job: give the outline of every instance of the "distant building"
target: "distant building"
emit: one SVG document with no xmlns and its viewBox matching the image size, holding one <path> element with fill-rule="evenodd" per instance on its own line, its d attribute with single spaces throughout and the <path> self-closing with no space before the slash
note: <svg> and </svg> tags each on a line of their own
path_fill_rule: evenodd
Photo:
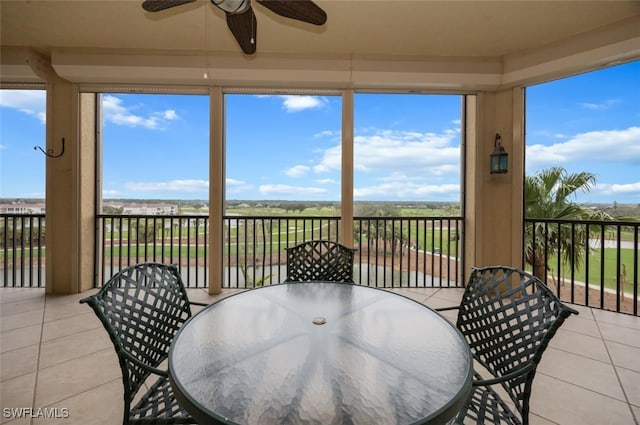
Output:
<svg viewBox="0 0 640 425">
<path fill-rule="evenodd" d="M 123 205 L 122 215 L 178 215 L 178 206 L 174 204 L 132 204 L 130 205 Z"/>
<path fill-rule="evenodd" d="M 2 203 L 0 206 L 0 214 L 45 214 L 45 203 Z"/>
<path fill-rule="evenodd" d="M 122 208 L 122 215 L 178 215 L 178 204 L 160 203 L 109 203 L 108 206 L 115 208 Z M 23 202 L 5 202 L 0 204 L 0 214 L 44 214 L 46 210 L 44 202 L 33 203 Z"/>
</svg>

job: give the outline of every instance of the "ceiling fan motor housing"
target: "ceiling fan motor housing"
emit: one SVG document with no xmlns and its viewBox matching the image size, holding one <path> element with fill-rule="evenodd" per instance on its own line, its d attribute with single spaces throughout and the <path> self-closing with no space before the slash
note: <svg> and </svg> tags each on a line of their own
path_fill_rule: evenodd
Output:
<svg viewBox="0 0 640 425">
<path fill-rule="evenodd" d="M 214 5 L 226 12 L 232 14 L 237 14 L 244 13 L 250 6 L 250 0 L 210 0 Z"/>
</svg>

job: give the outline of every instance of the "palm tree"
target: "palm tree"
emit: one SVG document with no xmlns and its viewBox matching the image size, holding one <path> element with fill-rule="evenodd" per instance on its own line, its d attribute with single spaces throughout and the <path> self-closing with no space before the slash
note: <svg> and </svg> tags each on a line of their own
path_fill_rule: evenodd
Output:
<svg viewBox="0 0 640 425">
<path fill-rule="evenodd" d="M 563 167 L 553 167 L 542 171 L 533 176 L 526 176 L 524 183 L 525 209 L 525 218 L 540 219 L 566 220 L 575 221 L 579 220 L 596 219 L 602 220 L 611 218 L 605 212 L 591 210 L 571 199 L 579 192 L 588 192 L 596 183 L 596 176 L 590 172 L 568 173 Z M 561 256 L 562 260 L 578 267 L 585 256 L 585 251 L 589 234 L 587 226 L 575 226 L 537 222 L 534 228 L 534 223 L 527 223 L 525 227 L 525 262 L 532 266 L 534 275 L 544 281 L 547 267 L 545 254 L 550 255 L 557 254 Z"/>
</svg>

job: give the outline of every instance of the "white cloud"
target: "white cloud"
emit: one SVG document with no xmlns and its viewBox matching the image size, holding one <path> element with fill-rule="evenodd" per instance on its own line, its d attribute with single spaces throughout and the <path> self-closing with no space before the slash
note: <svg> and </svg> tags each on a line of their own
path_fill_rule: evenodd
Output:
<svg viewBox="0 0 640 425">
<path fill-rule="evenodd" d="M 296 112 L 308 109 L 313 109 L 325 107 L 328 103 L 327 99 L 323 97 L 313 96 L 291 95 L 278 96 L 283 100 L 283 107 L 289 112 Z"/>
<path fill-rule="evenodd" d="M 460 187 L 459 181 L 461 161 L 461 149 L 458 144 L 459 136 L 456 129 L 447 129 L 438 134 L 425 132 L 382 130 L 368 128 L 354 138 L 355 170 L 362 175 L 357 179 L 361 182 L 359 187 L 354 188 L 354 196 L 359 199 L 443 199 L 459 201 Z M 341 166 L 341 146 L 337 144 L 321 152 L 321 159 L 310 168 L 316 173 L 340 172 Z M 324 178 L 313 181 L 318 184 L 336 184 L 335 179 Z M 374 183 L 364 183 L 372 177 L 376 179 Z"/>
<path fill-rule="evenodd" d="M 553 165 L 562 165 L 571 162 L 588 162 L 596 159 L 600 162 L 623 163 L 636 164 L 640 162 L 640 127 L 632 127 L 622 130 L 595 131 L 578 134 L 564 142 L 547 146 L 539 144 L 532 145 L 527 147 L 527 169 L 538 170 Z"/>
<path fill-rule="evenodd" d="M 322 184 L 327 184 L 327 185 L 331 184 L 335 184 L 339 183 L 335 180 L 333 179 L 317 179 L 319 180 L 314 180 L 315 183 Z"/>
<path fill-rule="evenodd" d="M 318 133 L 314 134 L 313 138 L 337 137 L 338 139 L 341 135 L 341 131 L 327 130 L 325 130 Z"/>
<path fill-rule="evenodd" d="M 103 101 L 104 120 L 117 125 L 122 125 L 132 127 L 142 127 L 150 129 L 161 129 L 165 127 L 169 121 L 175 120 L 179 118 L 177 114 L 174 110 L 168 110 L 155 112 L 146 117 L 134 114 L 131 108 L 124 105 L 122 99 L 112 95 L 104 95 Z"/>
<path fill-rule="evenodd" d="M 178 119 L 178 117 L 177 113 L 173 110 L 167 110 L 162 113 L 161 113 L 164 118 L 168 120 L 174 120 Z"/>
<path fill-rule="evenodd" d="M 611 187 L 611 192 L 614 193 L 623 193 L 621 194 L 628 193 L 640 193 L 640 182 L 634 182 L 636 183 L 620 184 L 613 184 L 609 187 Z"/>
<path fill-rule="evenodd" d="M 579 105 L 583 108 L 591 110 L 605 110 L 610 108 L 616 104 L 621 102 L 621 100 L 619 99 L 609 99 L 599 103 L 579 103 Z"/>
<path fill-rule="evenodd" d="M 296 196 L 304 196 L 323 195 L 328 193 L 327 189 L 322 188 L 312 187 L 304 187 L 280 184 L 272 184 L 268 185 L 261 185 L 259 188 L 260 193 L 264 195 L 271 196 L 275 195 Z"/>
<path fill-rule="evenodd" d="M 44 124 L 46 121 L 46 90 L 0 90 L 0 107 L 5 107 L 15 109 L 26 114 L 33 116 L 40 120 Z"/>
<path fill-rule="evenodd" d="M 600 196 L 615 197 L 636 198 L 640 199 L 640 182 L 634 182 L 636 183 L 618 184 L 598 184 L 593 188 L 592 192 Z"/>
<path fill-rule="evenodd" d="M 387 130 L 378 134 L 368 137 L 359 136 L 355 138 L 355 166 L 358 170 L 365 171 L 405 170 L 429 168 L 446 164 L 460 164 L 460 147 L 451 145 L 455 135 L 449 133 L 445 134 L 401 132 Z"/>
<path fill-rule="evenodd" d="M 371 186 L 354 188 L 354 198 L 367 199 L 389 199 L 390 196 L 394 198 L 409 200 L 424 199 L 442 199 L 459 201 L 460 188 L 460 184 L 448 184 L 438 185 L 420 184 L 416 182 L 398 181 L 391 181 Z"/>
<path fill-rule="evenodd" d="M 313 166 L 313 171 L 316 173 L 327 173 L 332 171 L 332 169 L 339 170 L 338 166 L 334 166 L 335 163 L 340 164 L 340 151 L 339 147 L 337 148 L 331 148 L 325 151 L 324 156 L 323 163 Z M 339 151 L 337 153 L 338 157 L 337 160 L 328 158 L 336 154 L 335 150 Z"/>
<path fill-rule="evenodd" d="M 233 195 L 250 191 L 254 186 L 244 181 L 230 178 L 226 178 L 226 187 L 225 189 L 227 194 L 231 194 Z"/>
<path fill-rule="evenodd" d="M 282 107 L 288 112 L 297 112 L 309 109 L 318 109 L 327 106 L 329 103 L 327 98 L 319 96 L 299 95 L 255 95 L 259 98 L 274 98 L 274 97 L 283 101 Z"/>
<path fill-rule="evenodd" d="M 379 130 L 374 134 L 354 137 L 355 170 L 362 172 L 376 172 L 385 173 L 403 170 L 420 174 L 441 175 L 449 173 L 457 174 L 460 166 L 461 156 L 460 147 L 452 145 L 456 137 L 455 131 L 446 131 L 441 134 L 397 131 L 387 130 Z M 324 150 L 322 160 L 313 168 L 316 173 L 341 170 L 341 153 L 340 146 L 335 146 Z"/>
<path fill-rule="evenodd" d="M 145 192 L 143 191 L 152 192 L 180 192 L 193 193 L 208 190 L 209 186 L 209 182 L 205 180 L 170 180 L 172 181 L 160 182 L 129 182 L 125 184 L 127 189 L 134 191 Z"/>
<path fill-rule="evenodd" d="M 121 192 L 117 190 L 113 189 L 106 189 L 108 190 L 103 190 L 103 197 L 106 198 L 116 198 L 121 196 Z"/>
<path fill-rule="evenodd" d="M 311 169 L 309 166 L 303 165 L 297 165 L 285 170 L 285 174 L 290 177 L 294 178 L 297 177 L 301 177 L 307 174 Z"/>
</svg>

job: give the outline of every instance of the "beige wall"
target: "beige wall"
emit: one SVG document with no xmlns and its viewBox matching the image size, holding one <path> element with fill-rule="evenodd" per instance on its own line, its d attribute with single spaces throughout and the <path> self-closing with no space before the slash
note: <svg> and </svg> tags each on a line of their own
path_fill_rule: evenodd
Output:
<svg viewBox="0 0 640 425">
<path fill-rule="evenodd" d="M 221 87 L 212 87 L 210 91 L 210 140 L 209 207 L 210 220 L 209 251 L 209 262 L 210 266 L 209 277 L 209 294 L 220 294 L 223 276 L 223 243 L 224 235 L 223 228 L 225 175 L 224 164 L 225 153 L 224 148 L 224 118 L 223 95 Z"/>
<path fill-rule="evenodd" d="M 96 123 L 95 116 L 96 96 L 92 94 L 79 95 L 77 86 L 57 77 L 54 73 L 48 73 L 47 78 L 47 128 L 46 132 L 47 148 L 57 155 L 61 150 L 63 137 L 65 141 L 65 154 L 55 158 L 46 158 L 46 220 L 47 224 L 46 237 L 46 292 L 60 294 L 78 293 L 93 287 L 94 256 L 95 236 L 94 232 L 95 214 L 95 129 Z M 79 119 L 80 110 L 83 114 L 83 120 Z"/>
<path fill-rule="evenodd" d="M 75 274 L 74 278 L 80 291 L 84 291 L 92 288 L 94 282 L 95 216 L 100 211 L 96 211 L 96 170 L 97 130 L 100 123 L 96 116 L 98 95 L 94 93 L 79 94 L 80 100 L 79 124 L 80 134 L 78 146 L 78 154 L 75 159 L 76 163 L 76 172 L 73 180 L 77 188 L 71 196 L 76 199 L 77 223 L 79 230 L 76 240 L 76 245 L 75 249 L 78 254 L 74 266 Z"/>
<path fill-rule="evenodd" d="M 524 138 L 523 133 L 524 111 L 524 92 L 522 87 L 495 92 L 484 92 L 468 97 L 465 113 L 467 118 L 466 151 L 467 166 L 465 199 L 466 259 L 467 272 L 471 266 L 502 265 L 522 266 L 522 245 L 524 157 Z M 502 135 L 501 143 L 509 154 L 509 168 L 507 174 L 489 174 L 489 157 L 494 148 L 495 133 Z"/>
<path fill-rule="evenodd" d="M 354 174 L 354 90 L 344 90 L 342 96 L 342 142 L 341 146 L 342 150 L 341 157 L 342 164 L 341 177 L 341 198 L 340 202 L 341 208 L 341 243 L 349 247 L 353 247 L 353 225 L 354 207 L 353 196 Z"/>
<path fill-rule="evenodd" d="M 74 268 L 77 256 L 73 251 L 73 242 L 78 232 L 73 212 L 76 201 L 73 197 L 75 186 L 73 180 L 76 165 L 74 159 L 78 153 L 77 144 L 77 125 L 73 118 L 77 110 L 73 85 L 51 73 L 47 80 L 47 120 L 46 137 L 47 149 L 56 153 L 60 152 L 62 139 L 65 138 L 65 154 L 56 158 L 46 158 L 46 221 L 47 225 L 46 236 L 46 292 L 65 294 L 78 292 L 79 288 L 77 282 L 73 282 Z"/>
</svg>

